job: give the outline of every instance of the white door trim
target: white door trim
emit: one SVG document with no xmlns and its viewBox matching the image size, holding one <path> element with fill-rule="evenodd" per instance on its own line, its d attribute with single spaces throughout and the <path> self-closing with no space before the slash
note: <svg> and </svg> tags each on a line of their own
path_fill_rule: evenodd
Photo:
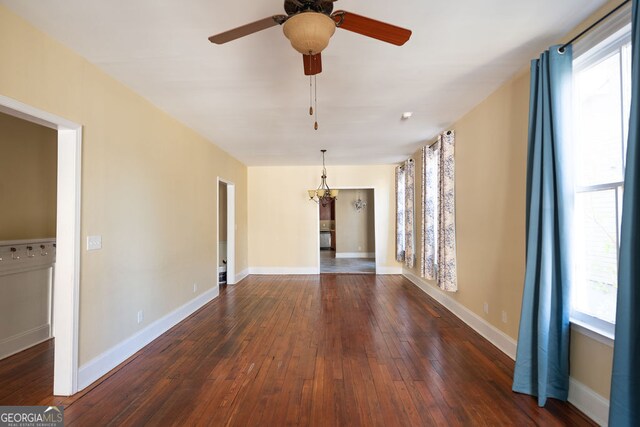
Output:
<svg viewBox="0 0 640 427">
<path fill-rule="evenodd" d="M 217 185 L 216 189 L 217 197 L 217 208 L 216 212 L 219 212 L 220 201 L 219 186 L 221 182 L 227 185 L 227 284 L 236 284 L 236 276 L 235 259 L 236 255 L 235 246 L 235 236 L 236 232 L 235 217 L 236 204 L 235 201 L 235 184 L 231 181 L 229 181 L 220 177 L 217 177 Z M 217 231 L 216 236 L 217 246 L 217 250 L 219 250 L 220 239 L 219 228 L 219 217 L 216 226 Z M 219 283 L 219 276 L 216 274 L 217 280 Z M 216 261 L 216 272 L 218 271 L 217 268 L 217 258 Z"/>
<path fill-rule="evenodd" d="M 81 184 L 82 126 L 66 119 L 30 106 L 13 99 L 0 95 L 0 112 L 58 130 L 57 220 L 56 253 L 56 263 L 54 276 L 53 319 L 55 343 L 54 358 L 54 395 L 69 396 L 77 392 L 78 356 L 79 308 L 81 220 Z"/>
</svg>

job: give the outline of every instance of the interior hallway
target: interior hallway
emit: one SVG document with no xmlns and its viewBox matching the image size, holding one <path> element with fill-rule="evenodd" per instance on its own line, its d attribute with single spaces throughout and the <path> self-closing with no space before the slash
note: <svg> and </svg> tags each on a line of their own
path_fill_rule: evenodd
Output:
<svg viewBox="0 0 640 427">
<path fill-rule="evenodd" d="M 533 397 L 511 393 L 513 361 L 401 276 L 351 275 L 309 276 L 250 276 L 237 285 L 228 287 L 216 299 L 137 353 L 88 389 L 72 398 L 60 399 L 51 396 L 52 347 L 49 342 L 0 362 L 0 405 L 44 405 L 65 402 L 65 425 L 256 425 L 389 425 L 593 425 L 572 406 L 552 399 L 541 409 Z"/>
</svg>

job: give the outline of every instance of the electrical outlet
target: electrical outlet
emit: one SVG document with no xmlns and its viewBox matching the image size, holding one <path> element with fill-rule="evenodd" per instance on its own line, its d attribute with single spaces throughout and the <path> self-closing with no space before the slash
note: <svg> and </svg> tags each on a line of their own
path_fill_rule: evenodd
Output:
<svg viewBox="0 0 640 427">
<path fill-rule="evenodd" d="M 508 321 L 507 315 L 506 311 L 503 310 L 501 314 L 501 319 L 503 323 L 507 323 Z"/>
<path fill-rule="evenodd" d="M 144 318 L 144 314 L 142 310 L 139 310 L 137 314 L 137 323 L 139 324 L 143 322 Z"/>
<path fill-rule="evenodd" d="M 360 246 L 358 246 L 358 250 L 361 251 L 362 249 L 362 247 Z"/>
<path fill-rule="evenodd" d="M 198 285 L 199 284 L 195 283 L 193 285 L 193 292 L 196 293 L 198 289 Z"/>
<path fill-rule="evenodd" d="M 483 310 L 485 314 L 488 314 L 489 312 L 489 304 L 486 302 L 484 302 L 483 306 Z"/>
<path fill-rule="evenodd" d="M 101 236 L 87 236 L 87 251 L 100 250 L 102 247 L 102 240 Z"/>
</svg>

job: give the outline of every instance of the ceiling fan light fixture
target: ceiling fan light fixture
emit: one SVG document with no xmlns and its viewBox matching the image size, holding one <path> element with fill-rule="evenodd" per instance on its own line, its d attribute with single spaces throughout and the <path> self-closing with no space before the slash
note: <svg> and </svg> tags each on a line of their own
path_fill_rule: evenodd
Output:
<svg viewBox="0 0 640 427">
<path fill-rule="evenodd" d="M 290 41 L 293 48 L 304 55 L 314 55 L 319 53 L 327 47 L 331 38 L 335 32 L 336 26 L 335 21 L 327 15 L 316 12 L 303 12 L 289 18 L 283 25 L 283 31 L 285 35 Z"/>
</svg>

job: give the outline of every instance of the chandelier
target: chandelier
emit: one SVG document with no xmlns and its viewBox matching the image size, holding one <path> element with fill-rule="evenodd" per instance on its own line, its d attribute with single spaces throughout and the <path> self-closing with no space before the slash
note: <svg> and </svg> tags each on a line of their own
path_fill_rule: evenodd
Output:
<svg viewBox="0 0 640 427">
<path fill-rule="evenodd" d="M 309 198 L 322 206 L 326 206 L 330 203 L 334 201 L 337 197 L 339 190 L 334 189 L 330 189 L 327 183 L 327 174 L 325 164 L 325 155 L 326 149 L 322 149 L 323 167 L 322 171 L 321 182 L 319 186 L 316 190 L 308 190 Z"/>
<path fill-rule="evenodd" d="M 354 205 L 356 212 L 360 213 L 361 212 L 366 208 L 367 204 L 367 202 L 362 200 L 359 195 L 358 198 L 358 199 L 354 201 Z"/>
</svg>

